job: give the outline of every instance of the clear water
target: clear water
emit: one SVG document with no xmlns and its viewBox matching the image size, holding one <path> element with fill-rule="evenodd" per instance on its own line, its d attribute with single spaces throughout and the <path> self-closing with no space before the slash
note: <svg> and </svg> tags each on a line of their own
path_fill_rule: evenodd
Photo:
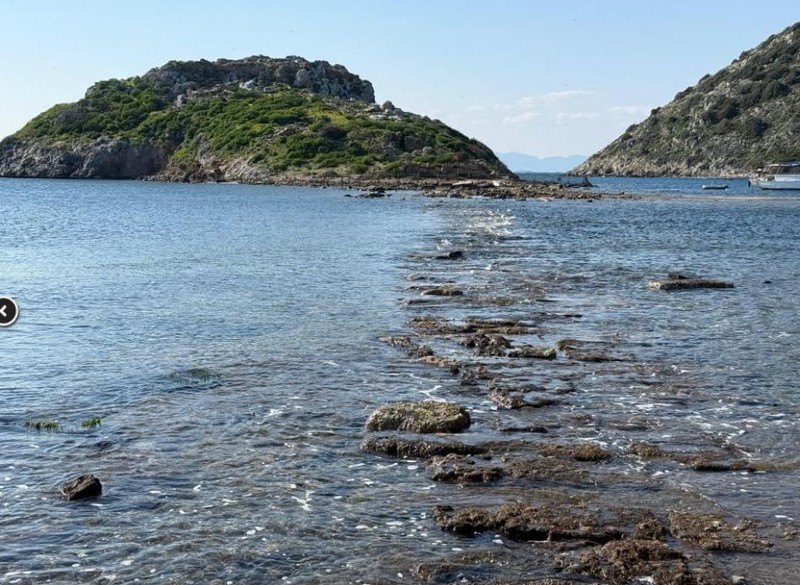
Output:
<svg viewBox="0 0 800 585">
<path fill-rule="evenodd" d="M 614 342 L 626 359 L 620 366 L 585 366 L 574 379 L 579 391 L 545 421 L 559 426 L 562 439 L 599 441 L 620 453 L 613 464 L 623 473 L 649 478 L 770 526 L 800 522 L 800 475 L 795 467 L 769 474 L 715 474 L 633 465 L 623 450 L 633 439 L 682 448 L 733 443 L 757 460 L 797 463 L 800 443 L 796 284 L 800 275 L 800 199 L 534 202 L 428 200 L 399 194 L 382 200 L 345 198 L 343 191 L 232 185 L 171 185 L 135 182 L 22 181 L 0 180 L 0 293 L 14 297 L 22 308 L 18 324 L 0 331 L 0 580 L 11 583 L 141 581 L 164 582 L 408 583 L 414 563 L 506 546 L 491 539 L 463 539 L 439 531 L 429 517 L 433 505 L 491 497 L 430 481 L 420 461 L 397 461 L 360 452 L 364 421 L 374 407 L 395 399 L 445 398 L 470 407 L 476 423 L 465 440 L 497 439 L 496 418 L 527 417 L 526 413 L 497 413 L 484 394 L 469 394 L 448 373 L 411 362 L 376 340 L 381 334 L 406 332 L 404 321 L 417 314 L 507 316 L 543 321 L 536 343 L 571 337 Z M 789 541 L 778 542 L 769 559 L 734 557 L 727 568 L 766 583 L 786 583 L 800 556 Z M 458 282 L 466 297 L 425 305 L 404 305 L 409 271 Z M 733 290 L 667 294 L 649 290 L 645 283 L 672 270 L 734 281 Z M 105 482 L 104 496 L 93 503 L 65 504 L 57 489 L 68 478 L 91 471 Z M 466 250 L 463 263 L 430 262 L 418 255 L 456 248 Z M 58 419 L 62 430 L 38 433 L 24 426 L 26 420 Z M 466 358 L 444 340 L 430 340 L 438 352 Z M 520 567 L 494 568 L 489 577 L 519 577 Z M 79 424 L 91 416 L 102 416 L 102 426 L 85 430 Z M 643 423 L 639 433 L 621 432 L 619 421 Z M 582 318 L 545 321 L 553 313 L 581 313 Z M 593 417 L 590 426 L 572 423 L 581 413 Z"/>
</svg>

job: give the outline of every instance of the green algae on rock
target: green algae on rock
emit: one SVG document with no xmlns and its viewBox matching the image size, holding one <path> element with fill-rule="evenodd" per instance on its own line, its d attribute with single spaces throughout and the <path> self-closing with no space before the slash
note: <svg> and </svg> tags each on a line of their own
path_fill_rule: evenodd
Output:
<svg viewBox="0 0 800 585">
<path fill-rule="evenodd" d="M 366 422 L 366 429 L 370 431 L 395 430 L 407 431 L 419 433 L 461 433 L 471 425 L 470 414 L 464 408 L 452 403 L 428 400 L 419 402 L 396 402 L 382 406 L 372 413 Z"/>
</svg>

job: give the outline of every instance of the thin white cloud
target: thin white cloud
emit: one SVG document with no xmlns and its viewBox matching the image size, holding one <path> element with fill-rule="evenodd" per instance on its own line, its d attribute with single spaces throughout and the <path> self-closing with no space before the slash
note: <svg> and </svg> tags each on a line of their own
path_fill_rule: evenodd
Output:
<svg viewBox="0 0 800 585">
<path fill-rule="evenodd" d="M 527 96 L 518 100 L 518 105 L 524 108 L 531 108 L 546 104 L 560 103 L 582 97 L 594 95 L 594 92 L 583 90 L 563 90 L 532 96 Z"/>
<path fill-rule="evenodd" d="M 507 116 L 502 119 L 502 124 L 506 126 L 511 126 L 525 123 L 530 122 L 537 119 L 542 117 L 542 114 L 538 112 L 532 112 L 524 112 L 515 116 Z"/>
<path fill-rule="evenodd" d="M 556 120 L 585 120 L 596 119 L 600 117 L 599 113 L 589 112 L 559 112 L 555 114 Z"/>
</svg>

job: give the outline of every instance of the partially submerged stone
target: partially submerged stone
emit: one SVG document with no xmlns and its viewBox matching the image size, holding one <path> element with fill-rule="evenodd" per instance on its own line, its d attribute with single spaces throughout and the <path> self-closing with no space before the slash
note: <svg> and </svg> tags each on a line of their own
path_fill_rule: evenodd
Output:
<svg viewBox="0 0 800 585">
<path fill-rule="evenodd" d="M 418 358 L 417 361 L 425 364 L 448 369 L 453 374 L 457 374 L 460 370 L 460 363 L 455 359 L 453 358 L 431 355 Z"/>
<path fill-rule="evenodd" d="M 379 340 L 391 346 L 405 351 L 409 357 L 418 358 L 432 356 L 434 352 L 428 345 L 415 343 L 409 336 L 400 335 L 402 336 L 384 336 L 379 338 Z"/>
<path fill-rule="evenodd" d="M 645 442 L 634 442 L 628 447 L 627 451 L 631 454 L 638 457 L 646 459 L 657 459 L 666 457 L 667 453 L 659 447 Z"/>
<path fill-rule="evenodd" d="M 452 453 L 445 456 L 435 456 L 428 463 L 428 468 L 434 481 L 458 483 L 486 483 L 499 479 L 504 475 L 503 468 L 495 465 L 487 465 L 468 457 Z"/>
<path fill-rule="evenodd" d="M 698 585 L 707 581 L 696 581 L 687 559 L 678 551 L 671 548 L 666 544 L 658 540 L 634 539 L 626 539 L 606 543 L 601 547 L 596 547 L 583 554 L 577 566 L 573 567 L 576 572 L 588 574 L 611 583 L 650 583 L 676 585 Z M 708 581 L 709 585 L 713 583 L 721 585 L 724 581 Z M 647 582 L 640 577 L 647 576 Z"/>
<path fill-rule="evenodd" d="M 491 530 L 497 532 L 510 539 L 518 542 L 533 541 L 574 541 L 589 542 L 601 544 L 622 538 L 622 532 L 614 526 L 604 526 L 598 520 L 595 515 L 573 506 L 555 505 L 530 506 L 522 503 L 501 504 L 498 508 L 484 508 L 470 507 L 457 510 L 449 506 L 435 506 L 433 513 L 433 519 L 442 530 L 464 535 L 472 535 Z"/>
<path fill-rule="evenodd" d="M 583 443 L 575 445 L 558 445 L 549 443 L 541 446 L 539 449 L 542 454 L 546 456 L 553 456 L 561 458 L 570 458 L 577 461 L 590 462 L 596 462 L 610 459 L 612 455 L 610 451 L 593 443 Z"/>
<path fill-rule="evenodd" d="M 505 355 L 505 350 L 511 347 L 511 341 L 499 334 L 490 334 L 478 333 L 470 336 L 461 343 L 464 347 L 475 349 L 475 355 L 482 356 L 501 356 Z"/>
<path fill-rule="evenodd" d="M 505 409 L 520 409 L 525 407 L 536 408 L 541 408 L 558 404 L 561 402 L 556 399 L 544 397 L 531 400 L 527 399 L 524 392 L 517 389 L 493 385 L 489 393 L 489 399 L 499 407 Z"/>
<path fill-rule="evenodd" d="M 464 258 L 464 253 L 460 250 L 454 250 L 446 253 L 438 254 L 434 255 L 433 258 L 439 260 L 459 260 Z"/>
<path fill-rule="evenodd" d="M 457 441 L 435 441 L 415 439 L 406 439 L 393 437 L 370 437 L 362 442 L 361 449 L 366 452 L 381 453 L 400 458 L 416 458 L 427 459 L 434 456 L 444 456 L 452 453 L 466 455 L 483 453 L 485 449 L 481 447 L 470 445 Z"/>
<path fill-rule="evenodd" d="M 675 537 L 687 543 L 709 551 L 746 552 L 762 552 L 773 546 L 770 542 L 759 537 L 756 532 L 754 522 L 745 520 L 734 527 L 720 516 L 715 514 L 705 514 L 693 512 L 680 512 L 674 511 L 669 513 L 669 531 Z"/>
<path fill-rule="evenodd" d="M 91 474 L 79 476 L 79 477 L 66 483 L 61 487 L 60 491 L 64 499 L 68 501 L 83 499 L 95 498 L 100 496 L 102 492 L 102 485 L 98 478 Z"/>
<path fill-rule="evenodd" d="M 463 291 L 453 286 L 446 286 L 433 286 L 422 289 L 420 294 L 423 296 L 463 296 Z"/>
<path fill-rule="evenodd" d="M 465 367 L 461 375 L 461 384 L 467 386 L 476 386 L 480 380 L 494 380 L 496 374 L 491 372 L 487 367 L 481 364 L 472 364 Z"/>
<path fill-rule="evenodd" d="M 455 433 L 462 432 L 470 426 L 471 422 L 469 413 L 462 407 L 452 403 L 428 400 L 419 402 L 397 402 L 382 406 L 372 413 L 365 424 L 368 431 L 395 430 L 408 431 L 420 433 Z"/>
<path fill-rule="evenodd" d="M 672 291 L 677 290 L 687 290 L 705 288 L 712 288 L 716 289 L 725 288 L 734 288 L 733 283 L 725 281 L 699 278 L 674 278 L 676 279 L 658 280 L 653 280 L 648 283 L 649 288 L 656 290 Z"/>
<path fill-rule="evenodd" d="M 489 393 L 489 399 L 500 408 L 511 410 L 523 408 L 526 404 L 524 397 L 520 394 L 514 393 L 510 393 L 498 388 L 493 388 Z"/>
<path fill-rule="evenodd" d="M 517 358 L 530 358 L 551 360 L 556 358 L 557 354 L 556 349 L 549 347 L 524 345 L 514 349 L 508 352 L 508 357 Z"/>
<path fill-rule="evenodd" d="M 481 333 L 488 334 L 520 335 L 530 333 L 532 327 L 523 322 L 514 319 L 494 318 L 490 319 L 474 317 L 468 317 L 465 322 L 467 328 Z"/>
<path fill-rule="evenodd" d="M 797 468 L 796 464 L 788 463 L 761 461 L 752 461 L 744 459 L 731 459 L 728 450 L 696 452 L 691 453 L 666 451 L 657 446 L 642 442 L 634 442 L 627 449 L 628 453 L 643 459 L 666 459 L 689 466 L 693 471 L 704 472 L 761 472 L 776 471 Z"/>
<path fill-rule="evenodd" d="M 446 318 L 435 316 L 418 316 L 409 320 L 407 324 L 417 332 L 425 334 L 446 335 L 465 332 L 462 326 L 453 325 Z"/>
<path fill-rule="evenodd" d="M 553 458 L 543 458 L 539 459 L 509 459 L 504 461 L 507 474 L 514 478 L 536 481 L 580 483 L 586 481 L 589 474 L 585 469 L 571 461 Z"/>
</svg>

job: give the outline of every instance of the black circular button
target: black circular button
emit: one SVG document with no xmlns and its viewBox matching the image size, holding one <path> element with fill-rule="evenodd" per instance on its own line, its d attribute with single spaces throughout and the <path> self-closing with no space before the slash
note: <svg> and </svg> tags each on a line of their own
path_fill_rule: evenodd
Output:
<svg viewBox="0 0 800 585">
<path fill-rule="evenodd" d="M 0 297 L 0 327 L 7 327 L 13 325 L 16 321 L 19 314 L 18 306 L 14 300 L 8 297 Z"/>
</svg>

